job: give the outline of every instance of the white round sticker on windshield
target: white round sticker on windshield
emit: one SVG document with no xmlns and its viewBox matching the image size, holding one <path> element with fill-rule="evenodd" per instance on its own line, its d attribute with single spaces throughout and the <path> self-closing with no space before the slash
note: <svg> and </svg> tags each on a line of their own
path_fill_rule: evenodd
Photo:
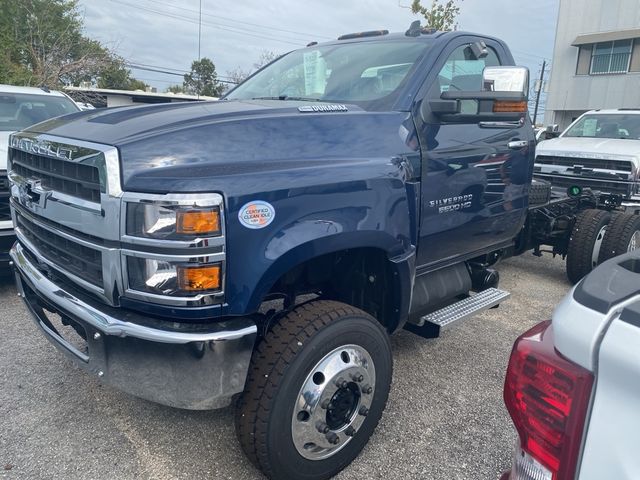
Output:
<svg viewBox="0 0 640 480">
<path fill-rule="evenodd" d="M 275 209 L 270 203 L 263 201 L 257 200 L 246 203 L 240 210 L 238 216 L 240 223 L 244 226 L 251 229 L 257 229 L 264 228 L 271 224 L 275 217 Z"/>
</svg>

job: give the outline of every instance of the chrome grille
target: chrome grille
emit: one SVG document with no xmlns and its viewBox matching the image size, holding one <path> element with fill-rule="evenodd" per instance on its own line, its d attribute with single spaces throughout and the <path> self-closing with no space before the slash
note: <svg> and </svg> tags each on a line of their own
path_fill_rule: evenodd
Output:
<svg viewBox="0 0 640 480">
<path fill-rule="evenodd" d="M 534 177 L 550 182 L 553 187 L 565 189 L 575 186 L 611 194 L 616 194 L 624 196 L 629 196 L 632 192 L 632 188 L 633 184 L 631 182 L 617 181 L 613 181 L 591 177 L 579 176 L 572 176 L 554 175 L 534 173 Z"/>
<path fill-rule="evenodd" d="M 37 179 L 45 189 L 57 191 L 75 197 L 92 202 L 99 203 L 101 194 L 100 171 L 96 166 L 84 164 L 37 154 L 11 148 L 9 155 L 13 173 L 27 179 Z"/>
<path fill-rule="evenodd" d="M 586 169 L 594 169 L 611 170 L 627 172 L 631 172 L 633 168 L 632 162 L 624 160 L 598 159 L 592 158 L 579 158 L 573 157 L 551 156 L 540 155 L 536 159 L 536 164 L 549 165 L 554 165 L 568 167 L 573 167 L 577 165 L 581 166 Z"/>
<path fill-rule="evenodd" d="M 9 182 L 5 171 L 0 170 L 0 221 L 6 221 L 11 220 L 10 206 L 9 201 L 10 197 Z"/>
<path fill-rule="evenodd" d="M 76 243 L 54 233 L 36 224 L 19 213 L 16 213 L 16 225 L 21 233 L 37 250 L 42 256 L 54 264 L 98 287 L 103 288 L 102 255 L 100 251 Z"/>
</svg>

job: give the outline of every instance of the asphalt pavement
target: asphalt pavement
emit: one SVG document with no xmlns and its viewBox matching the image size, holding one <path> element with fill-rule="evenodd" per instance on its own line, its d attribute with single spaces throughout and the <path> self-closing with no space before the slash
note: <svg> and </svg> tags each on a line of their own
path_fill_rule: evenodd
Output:
<svg viewBox="0 0 640 480">
<path fill-rule="evenodd" d="M 244 457 L 236 441 L 231 408 L 208 412 L 184 411 L 161 406 L 115 391 L 72 365 L 36 330 L 10 280 L 0 281 L 0 479 L 220 479 L 249 480 L 263 478 Z M 510 466 L 512 448 L 516 437 L 501 399 L 504 374 L 511 347 L 517 336 L 536 323 L 551 317 L 554 306 L 570 288 L 564 272 L 564 261 L 546 256 L 540 260 L 529 254 L 500 263 L 501 287 L 512 292 L 510 301 L 447 331 L 438 339 L 426 340 L 404 331 L 394 336 L 394 380 L 385 415 L 370 442 L 356 461 L 336 478 L 342 480 L 393 479 L 495 479 Z"/>
</svg>

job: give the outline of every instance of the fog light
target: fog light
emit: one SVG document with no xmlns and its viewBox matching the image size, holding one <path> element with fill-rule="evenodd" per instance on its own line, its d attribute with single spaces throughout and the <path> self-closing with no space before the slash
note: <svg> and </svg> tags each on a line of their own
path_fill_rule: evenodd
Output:
<svg viewBox="0 0 640 480">
<path fill-rule="evenodd" d="M 199 266 L 195 267 L 187 266 L 178 266 L 177 270 L 178 276 L 178 285 L 180 290 L 190 292 L 200 291 L 219 290 L 221 285 L 220 264 L 215 265 Z"/>
<path fill-rule="evenodd" d="M 177 211 L 177 223 L 176 232 L 179 234 L 205 234 L 218 233 L 221 231 L 219 213 L 217 209 L 213 210 L 181 211 L 182 210 Z"/>
</svg>

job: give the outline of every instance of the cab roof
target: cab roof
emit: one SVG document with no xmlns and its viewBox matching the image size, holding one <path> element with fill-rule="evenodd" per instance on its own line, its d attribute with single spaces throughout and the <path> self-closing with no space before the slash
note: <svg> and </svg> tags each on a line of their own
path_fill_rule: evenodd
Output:
<svg viewBox="0 0 640 480">
<path fill-rule="evenodd" d="M 46 89 L 37 87 L 29 87 L 0 84 L 0 94 L 3 93 L 24 94 L 37 95 L 50 96 L 65 97 L 65 95 L 59 91 L 51 90 Z"/>
</svg>

